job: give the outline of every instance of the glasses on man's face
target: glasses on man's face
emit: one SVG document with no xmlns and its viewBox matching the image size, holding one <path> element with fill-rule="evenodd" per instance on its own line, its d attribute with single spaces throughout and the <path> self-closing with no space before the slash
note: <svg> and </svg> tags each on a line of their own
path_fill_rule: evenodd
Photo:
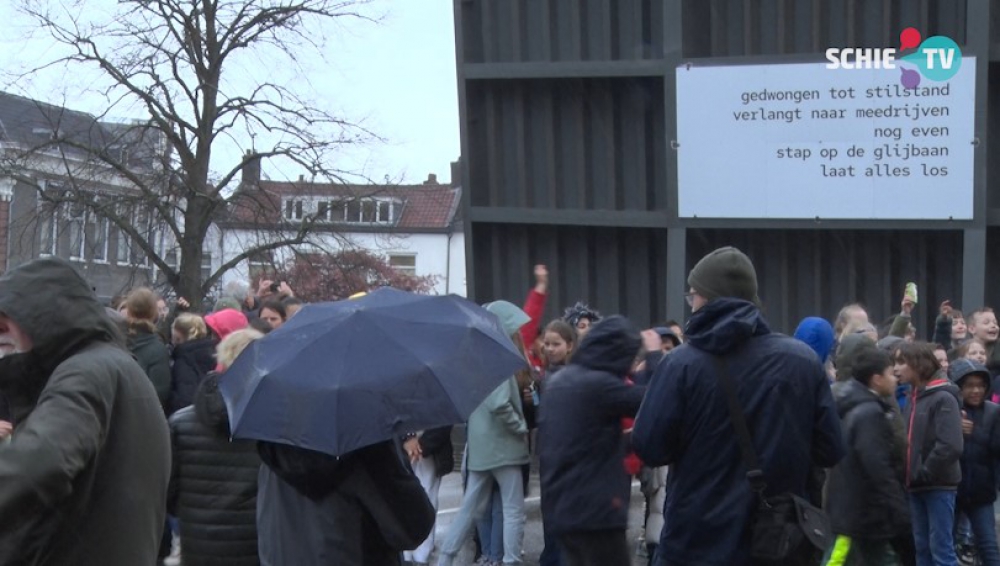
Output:
<svg viewBox="0 0 1000 566">
<path fill-rule="evenodd" d="M 689 307 L 693 307 L 694 305 L 694 298 L 697 293 L 693 292 L 688 292 L 690 293 L 685 293 L 685 299 Z"/>
</svg>

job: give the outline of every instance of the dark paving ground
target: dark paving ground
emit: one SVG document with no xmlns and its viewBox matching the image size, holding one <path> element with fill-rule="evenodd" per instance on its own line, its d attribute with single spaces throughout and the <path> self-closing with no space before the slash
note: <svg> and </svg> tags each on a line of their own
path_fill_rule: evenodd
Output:
<svg viewBox="0 0 1000 566">
<path fill-rule="evenodd" d="M 526 519 L 524 545 L 525 554 L 524 558 L 526 566 L 537 566 L 539 556 L 543 548 L 543 537 L 539 501 L 539 482 L 536 471 L 531 476 L 529 491 L 526 500 Z M 438 521 L 436 527 L 437 545 L 440 546 L 446 536 L 448 528 L 460 505 L 462 494 L 460 473 L 453 473 L 443 478 L 439 499 Z M 643 499 L 638 487 L 638 482 L 634 482 L 631 501 L 628 536 L 633 554 L 633 566 L 645 566 L 646 559 L 635 554 L 638 537 L 642 534 Z M 470 538 L 455 564 L 464 565 L 473 564 L 473 544 Z M 430 563 L 434 564 L 435 555 Z"/>
</svg>

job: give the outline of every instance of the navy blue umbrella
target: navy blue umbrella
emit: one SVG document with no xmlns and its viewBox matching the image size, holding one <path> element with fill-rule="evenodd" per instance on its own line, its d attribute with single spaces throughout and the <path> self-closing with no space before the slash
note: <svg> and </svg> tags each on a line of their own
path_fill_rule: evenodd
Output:
<svg viewBox="0 0 1000 566">
<path fill-rule="evenodd" d="M 474 303 L 456 296 L 423 296 L 384 287 L 359 299 L 307 305 L 281 327 L 249 345 L 220 378 L 220 390 L 225 400 L 234 437 L 272 441 L 337 455 L 409 432 L 464 422 L 485 397 L 526 363 L 494 315 Z"/>
</svg>

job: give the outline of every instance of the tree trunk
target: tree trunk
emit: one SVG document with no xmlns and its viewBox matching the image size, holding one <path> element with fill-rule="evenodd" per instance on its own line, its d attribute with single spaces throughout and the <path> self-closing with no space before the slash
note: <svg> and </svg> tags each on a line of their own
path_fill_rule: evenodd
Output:
<svg viewBox="0 0 1000 566">
<path fill-rule="evenodd" d="M 180 243 L 180 263 L 178 273 L 179 282 L 177 290 L 178 296 L 183 296 L 191 305 L 191 310 L 198 312 L 202 310 L 206 292 L 203 287 L 202 272 L 203 250 L 202 246 L 206 239 L 213 207 L 209 199 L 202 197 L 195 197 L 188 200 L 184 216 L 185 220 L 184 236 Z"/>
<path fill-rule="evenodd" d="M 180 243 L 180 252 L 181 258 L 178 273 L 178 284 L 176 290 L 179 297 L 183 297 L 190 303 L 192 312 L 201 312 L 204 297 L 201 285 L 201 271 L 202 251 L 199 239 L 187 236 Z"/>
</svg>

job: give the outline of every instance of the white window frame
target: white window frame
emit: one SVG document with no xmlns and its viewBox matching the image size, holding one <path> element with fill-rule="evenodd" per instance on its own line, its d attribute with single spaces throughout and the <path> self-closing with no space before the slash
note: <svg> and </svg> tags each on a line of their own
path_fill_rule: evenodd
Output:
<svg viewBox="0 0 1000 566">
<path fill-rule="evenodd" d="M 59 212 L 58 208 L 53 208 L 51 212 L 47 211 L 42 214 L 39 220 L 39 257 L 45 257 L 57 256 L 58 248 L 58 238 L 57 221 Z M 45 238 L 48 234 L 48 249 L 46 249 L 46 243 Z"/>
<path fill-rule="evenodd" d="M 346 222 L 347 216 L 347 201 L 340 199 L 329 199 L 329 209 L 328 218 L 330 223 L 342 223 Z"/>
<path fill-rule="evenodd" d="M 72 261 L 86 261 L 86 247 L 87 241 L 86 234 L 86 230 L 88 211 L 83 205 L 71 202 L 66 204 L 63 209 L 63 215 L 62 219 L 66 227 L 69 240 L 69 259 Z M 74 237 L 78 238 L 78 241 L 74 241 Z"/>
<path fill-rule="evenodd" d="M 130 265 L 131 253 L 131 237 L 120 227 L 116 229 L 117 235 L 115 263 L 122 266 Z M 134 217 L 133 212 L 128 205 L 120 204 L 117 208 L 116 212 L 119 217 L 133 224 Z"/>
<path fill-rule="evenodd" d="M 179 246 L 169 246 L 164 249 L 163 257 L 164 261 L 171 269 L 176 270 L 179 268 L 180 254 Z"/>
<path fill-rule="evenodd" d="M 212 254 L 210 250 L 204 250 L 203 248 L 200 269 L 200 274 L 203 282 L 207 280 L 211 276 L 213 271 Z"/>
<path fill-rule="evenodd" d="M 88 221 L 85 225 L 85 238 L 88 238 L 87 233 L 86 226 L 93 224 L 93 233 L 92 231 L 93 242 L 87 246 L 92 248 L 92 261 L 96 263 L 105 264 L 109 263 L 109 249 L 110 223 L 109 219 L 92 212 L 88 214 Z"/>
<path fill-rule="evenodd" d="M 36 210 L 41 210 L 39 217 L 39 257 L 49 257 L 58 255 L 58 241 L 59 231 L 58 231 L 60 207 L 56 204 L 47 202 L 42 198 L 42 194 L 49 190 L 49 181 L 42 178 L 39 182 L 39 192 L 36 198 Z M 44 237 L 47 232 L 49 239 L 49 245 L 46 251 L 44 244 L 45 244 Z"/>
<path fill-rule="evenodd" d="M 133 209 L 132 222 L 133 227 L 141 234 L 145 234 L 148 242 L 155 242 L 152 229 L 152 213 L 141 205 Z M 129 248 L 130 252 L 129 261 L 129 265 L 139 267 L 148 267 L 151 262 L 148 254 L 134 241 L 129 241 Z"/>
<path fill-rule="evenodd" d="M 314 215 L 317 222 L 326 223 L 330 221 L 331 209 L 331 202 L 327 200 L 320 200 L 315 202 L 315 211 Z"/>
<path fill-rule="evenodd" d="M 390 266 L 399 273 L 415 277 L 417 276 L 417 253 L 403 253 L 391 253 L 387 254 L 387 261 Z M 394 260 L 398 258 L 403 258 L 412 259 L 413 266 L 406 265 L 402 266 L 394 264 Z"/>
<path fill-rule="evenodd" d="M 305 213 L 305 202 L 301 199 L 287 198 L 284 202 L 283 216 L 285 220 L 292 221 L 301 221 Z"/>
<path fill-rule="evenodd" d="M 378 200 L 376 203 L 376 223 L 385 224 L 391 224 L 393 216 L 393 200 Z M 388 217 L 383 219 L 383 206 L 385 207 L 385 211 Z"/>
</svg>

